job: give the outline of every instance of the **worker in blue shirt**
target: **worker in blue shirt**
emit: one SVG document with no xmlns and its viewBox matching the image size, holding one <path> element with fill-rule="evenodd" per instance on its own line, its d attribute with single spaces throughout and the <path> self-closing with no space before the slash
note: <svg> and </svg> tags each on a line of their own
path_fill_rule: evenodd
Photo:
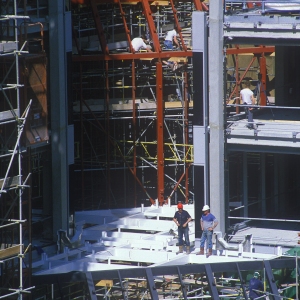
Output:
<svg viewBox="0 0 300 300">
<path fill-rule="evenodd" d="M 262 281 L 260 280 L 260 276 L 259 272 L 254 272 L 253 278 L 250 279 L 249 284 L 249 296 L 250 300 L 256 299 L 262 297 L 263 295 L 263 293 L 259 291 L 263 291 L 264 289 L 264 287 Z"/>
<path fill-rule="evenodd" d="M 175 213 L 173 220 L 178 227 L 178 238 L 179 250 L 176 254 L 183 253 L 183 235 L 184 235 L 186 246 L 186 253 L 190 255 L 190 249 L 189 232 L 189 228 L 188 224 L 192 219 L 190 215 L 187 211 L 183 210 L 183 205 L 182 203 L 178 203 L 177 208 L 179 209 Z"/>
<path fill-rule="evenodd" d="M 204 255 L 204 246 L 206 239 L 207 241 L 207 256 L 213 255 L 212 254 L 212 237 L 214 228 L 218 225 L 218 221 L 213 214 L 210 213 L 210 208 L 208 205 L 204 205 L 202 210 L 203 214 L 200 220 L 201 230 L 202 228 L 202 235 L 200 241 L 200 252 L 197 253 L 197 255 Z"/>
</svg>

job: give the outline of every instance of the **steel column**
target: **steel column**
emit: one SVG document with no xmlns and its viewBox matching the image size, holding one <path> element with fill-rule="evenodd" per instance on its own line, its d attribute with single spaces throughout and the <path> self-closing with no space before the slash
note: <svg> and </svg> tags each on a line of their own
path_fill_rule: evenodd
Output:
<svg viewBox="0 0 300 300">
<path fill-rule="evenodd" d="M 87 272 L 85 273 L 87 285 L 89 290 L 90 299 L 93 300 L 97 300 L 97 296 L 95 290 L 95 286 L 92 276 L 91 272 Z"/>
<path fill-rule="evenodd" d="M 261 77 L 260 94 L 260 105 L 262 106 L 266 106 L 267 102 L 266 91 L 266 75 L 267 77 L 266 70 L 266 59 L 263 53 L 259 60 L 260 69 Z"/>
<path fill-rule="evenodd" d="M 186 71 L 187 65 L 187 63 L 185 63 L 184 68 L 185 68 L 184 75 L 184 89 L 183 93 L 184 99 L 184 140 L 185 145 L 189 144 L 189 126 L 188 113 L 189 109 L 188 84 L 188 75 Z M 186 163 L 186 158 L 184 163 L 185 169 L 185 203 L 188 203 L 189 199 L 189 164 Z M 185 146 L 185 158 L 189 147 Z"/>
<path fill-rule="evenodd" d="M 136 168 L 137 164 L 136 153 L 136 102 L 135 104 L 136 96 L 136 88 L 135 83 L 136 85 L 135 78 L 135 62 L 133 59 L 132 64 L 132 105 L 133 103 L 132 112 L 132 120 L 133 124 L 132 128 L 133 134 L 132 133 L 133 139 L 133 172 L 135 178 L 136 176 Z M 134 183 L 134 205 L 136 208 L 137 204 L 136 185 L 136 180 Z"/>
<path fill-rule="evenodd" d="M 215 281 L 211 267 L 211 265 L 209 264 L 205 264 L 205 271 L 209 287 L 210 292 L 212 299 L 216 300 L 220 299 L 219 296 Z"/>
<path fill-rule="evenodd" d="M 106 103 L 105 107 L 106 111 L 105 116 L 106 114 L 106 131 L 108 134 L 106 135 L 108 139 L 108 137 L 110 136 L 110 124 L 109 119 L 110 115 L 109 104 L 110 101 L 109 96 L 109 72 L 108 61 L 105 61 L 105 68 L 106 94 Z M 107 207 L 110 208 L 110 198 L 111 200 L 110 189 L 111 185 L 110 178 L 110 145 L 109 140 L 107 139 L 106 146 L 106 158 L 107 156 L 106 163 L 107 167 L 106 171 L 107 189 L 106 193 L 107 201 Z"/>
<path fill-rule="evenodd" d="M 264 264 L 266 273 L 267 281 L 268 279 L 269 286 L 273 295 L 270 295 L 270 298 L 273 299 L 281 299 L 280 295 L 279 295 L 275 279 L 274 278 L 272 271 L 272 268 L 270 264 L 270 261 L 264 261 Z"/>
<path fill-rule="evenodd" d="M 187 294 L 186 287 L 183 282 L 182 277 L 182 275 L 179 267 L 177 265 L 178 277 L 180 284 L 183 296 L 183 300 L 184 299 L 186 300 L 187 298 Z"/>
<path fill-rule="evenodd" d="M 163 84 L 162 63 L 157 61 L 156 66 L 156 90 L 157 112 L 156 110 L 157 118 L 157 198 L 160 205 L 164 205 L 164 113 L 163 90 Z"/>
<path fill-rule="evenodd" d="M 157 300 L 159 299 L 157 290 L 156 290 L 154 278 L 152 272 L 153 271 L 149 268 L 145 268 L 146 276 L 152 300 Z"/>
</svg>

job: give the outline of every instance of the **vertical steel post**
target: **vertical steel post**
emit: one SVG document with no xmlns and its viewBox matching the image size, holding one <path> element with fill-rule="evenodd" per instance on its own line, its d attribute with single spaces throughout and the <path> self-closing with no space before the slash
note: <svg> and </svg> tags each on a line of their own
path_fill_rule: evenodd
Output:
<svg viewBox="0 0 300 300">
<path fill-rule="evenodd" d="M 110 136 L 110 129 L 109 110 L 109 69 L 108 62 L 106 59 L 105 64 L 105 68 L 106 88 L 106 126 L 105 128 L 107 133 L 108 133 L 107 137 Z M 107 201 L 107 207 L 110 208 L 110 197 L 111 199 L 110 190 L 111 185 L 110 180 L 110 144 L 109 139 L 107 139 L 106 146 L 106 158 L 107 156 L 106 165 L 107 165 L 106 174 L 107 186 L 106 184 L 107 189 L 106 193 Z"/>
<path fill-rule="evenodd" d="M 135 70 L 135 62 L 136 61 L 132 60 L 132 106 L 133 104 L 132 111 L 132 120 L 133 124 L 132 128 L 133 134 L 133 172 L 135 178 L 136 176 L 136 168 L 137 164 L 136 153 L 136 102 L 135 104 L 136 97 L 136 93 Z M 138 206 L 137 205 L 136 185 L 136 181 L 134 181 L 134 207 Z"/>
<path fill-rule="evenodd" d="M 262 55 L 259 60 L 260 69 L 261 77 L 260 94 L 260 105 L 262 106 L 266 106 L 267 102 L 266 91 L 266 75 L 267 77 L 266 70 L 266 59 L 264 55 L 264 53 L 262 53 Z"/>
<path fill-rule="evenodd" d="M 188 75 L 185 69 L 184 74 L 184 89 L 183 93 L 184 99 L 184 129 L 185 134 L 184 136 L 185 138 L 184 142 L 186 146 L 185 147 L 185 159 L 184 163 L 185 169 L 185 203 L 188 203 L 189 199 L 189 164 L 186 163 L 186 156 L 189 148 L 188 143 L 189 145 L 189 127 L 188 112 L 189 108 L 188 83 Z M 187 67 L 187 63 L 185 63 L 185 68 L 186 68 Z"/>
<path fill-rule="evenodd" d="M 164 204 L 164 113 L 163 90 L 163 84 L 162 63 L 157 61 L 156 66 L 156 91 L 157 109 L 156 113 L 157 117 L 157 198 L 160 206 Z"/>
</svg>

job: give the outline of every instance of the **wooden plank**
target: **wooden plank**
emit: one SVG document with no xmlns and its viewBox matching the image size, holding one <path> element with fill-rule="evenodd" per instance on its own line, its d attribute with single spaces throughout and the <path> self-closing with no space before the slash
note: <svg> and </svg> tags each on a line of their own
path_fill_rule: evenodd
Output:
<svg viewBox="0 0 300 300">
<path fill-rule="evenodd" d="M 12 187 L 17 186 L 19 182 L 19 177 L 17 176 L 13 176 L 15 177 L 8 177 L 5 182 L 4 188 L 8 188 Z M 2 190 L 4 179 L 0 179 L 0 187 Z"/>
<path fill-rule="evenodd" d="M 113 280 L 100 280 L 97 284 L 96 282 L 96 286 L 108 287 L 112 287 L 113 285 Z"/>
<path fill-rule="evenodd" d="M 15 245 L 13 246 L 5 249 L 1 249 L 0 252 L 0 259 L 3 259 L 8 258 L 14 256 L 16 256 L 18 253 L 19 255 L 20 247 L 19 245 Z"/>
</svg>

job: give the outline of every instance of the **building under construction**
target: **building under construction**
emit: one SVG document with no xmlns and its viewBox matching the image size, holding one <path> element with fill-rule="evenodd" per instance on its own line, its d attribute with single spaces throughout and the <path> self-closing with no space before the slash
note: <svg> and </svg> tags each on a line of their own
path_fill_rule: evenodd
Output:
<svg viewBox="0 0 300 300">
<path fill-rule="evenodd" d="M 1 122 L 0 267 L 0 298 L 17 299 L 249 299 L 248 283 L 255 270 L 260 273 L 264 286 L 260 299 L 298 299 L 299 249 L 300 141 L 300 1 L 239 1 L 161 0 L 5 0 L 0 3 Z M 201 235 L 200 221 L 203 205 L 209 205 L 219 224 L 213 235 L 213 255 L 198 255 Z M 192 253 L 178 253 L 178 229 L 172 218 L 181 202 L 194 220 L 188 224 Z M 255 118 L 249 121 L 239 94 L 247 81 L 254 94 L 255 104 L 248 106 Z M 167 32 L 176 29 L 177 37 L 170 50 L 165 43 Z M 147 45 L 138 50 L 133 48 L 132 40 L 142 36 Z"/>
</svg>

